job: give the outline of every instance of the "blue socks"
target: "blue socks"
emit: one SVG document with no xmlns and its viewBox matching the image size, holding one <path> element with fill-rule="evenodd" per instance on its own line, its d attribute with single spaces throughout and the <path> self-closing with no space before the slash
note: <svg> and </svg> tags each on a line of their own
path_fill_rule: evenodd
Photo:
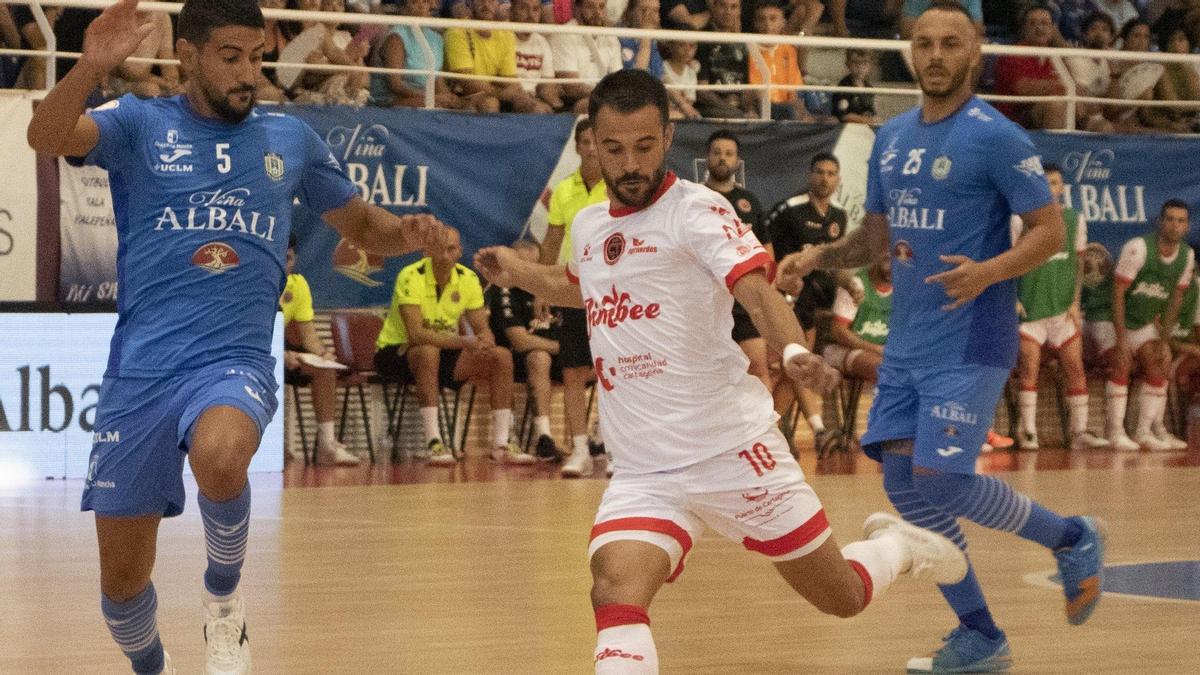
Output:
<svg viewBox="0 0 1200 675">
<path fill-rule="evenodd" d="M 141 593 L 124 602 L 114 602 L 102 593 L 101 604 L 103 616 L 113 638 L 130 661 L 134 673 L 158 673 L 164 668 L 164 653 L 157 629 L 156 620 L 157 599 L 154 587 L 151 582 Z"/>
<path fill-rule="evenodd" d="M 246 549 L 251 498 L 251 490 L 248 481 L 243 492 L 232 500 L 221 502 L 212 502 L 201 493 L 197 496 L 204 527 L 208 564 L 204 577 L 205 586 L 208 592 L 216 596 L 227 596 L 233 593 L 239 582 Z"/>
<path fill-rule="evenodd" d="M 1027 496 L 1013 490 L 1008 484 L 993 477 L 969 474 L 940 474 L 918 474 L 913 476 L 913 485 L 927 501 L 945 513 L 957 517 L 964 517 L 983 526 L 1016 534 L 1050 549 L 1059 548 L 1063 540 L 1068 540 L 1068 520 L 1036 504 Z"/>
</svg>

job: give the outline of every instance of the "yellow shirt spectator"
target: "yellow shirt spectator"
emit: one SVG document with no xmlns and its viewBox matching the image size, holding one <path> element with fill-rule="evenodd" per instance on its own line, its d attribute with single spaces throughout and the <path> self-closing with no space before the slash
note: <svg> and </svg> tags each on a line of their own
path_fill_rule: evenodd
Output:
<svg viewBox="0 0 1200 675">
<path fill-rule="evenodd" d="M 788 85 L 803 85 L 803 78 L 799 68 L 797 51 L 793 45 L 760 46 L 761 52 L 769 70 L 771 84 Z M 771 94 L 771 103 L 787 103 L 793 101 L 797 98 L 797 90 L 790 90 L 772 89 Z M 764 80 L 757 67 L 755 59 L 749 58 L 749 84 L 764 84 Z"/>
<path fill-rule="evenodd" d="M 548 226 L 564 228 L 564 234 L 557 264 L 568 264 L 572 258 L 572 244 L 570 232 L 570 226 L 576 214 L 584 207 L 608 200 L 605 182 L 601 179 L 589 191 L 578 169 L 557 184 L 552 191 L 548 210 L 547 221 Z"/>
<path fill-rule="evenodd" d="M 288 325 L 294 322 L 311 322 L 314 318 L 313 301 L 310 288 L 306 280 L 301 274 L 295 273 L 288 275 L 284 291 L 280 300 L 280 306 L 284 316 L 284 326 Z"/>
<path fill-rule="evenodd" d="M 462 264 L 456 264 L 448 282 L 439 296 L 431 258 L 427 257 L 402 269 L 396 280 L 390 310 L 377 341 L 377 348 L 382 349 L 389 346 L 408 344 L 408 333 L 399 309 L 403 305 L 419 305 L 424 326 L 434 330 L 457 334 L 459 321 L 464 312 L 482 308 L 484 304 L 483 292 L 478 276 Z"/>
<path fill-rule="evenodd" d="M 516 41 L 514 33 L 502 30 L 490 32 L 487 37 L 482 37 L 478 31 L 471 29 L 450 28 L 445 32 L 445 42 L 446 68 L 451 72 L 490 76 L 516 77 Z"/>
</svg>

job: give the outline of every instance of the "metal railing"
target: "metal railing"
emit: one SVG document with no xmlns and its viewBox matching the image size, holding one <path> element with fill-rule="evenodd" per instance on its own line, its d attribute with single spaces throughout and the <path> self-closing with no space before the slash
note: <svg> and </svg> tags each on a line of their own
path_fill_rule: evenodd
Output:
<svg viewBox="0 0 1200 675">
<path fill-rule="evenodd" d="M 688 41 L 702 43 L 746 44 L 759 73 L 771 72 L 758 46 L 785 44 L 808 49 L 859 49 L 880 52 L 897 52 L 911 64 L 910 42 L 894 40 L 651 29 L 596 27 L 578 25 L 534 24 L 378 14 L 338 13 L 267 9 L 263 13 L 268 19 L 336 24 L 425 27 L 437 29 L 458 28 L 535 33 L 547 36 L 563 34 L 603 37 L 649 38 L 661 41 Z M 1160 101 L 1081 96 L 1065 60 L 1074 57 L 1105 60 L 1161 63 L 1184 63 L 1200 68 L 1200 54 L 1182 54 L 1070 48 L 1036 48 L 1027 46 L 983 44 L 983 55 L 1048 57 L 1066 94 L 1018 96 L 980 93 L 984 101 L 1034 103 L 1045 101 L 1066 101 L 1066 128 L 1074 130 L 1077 104 L 1099 104 L 1108 106 L 1200 109 L 1200 101 Z M 506 83 L 594 84 L 599 78 L 496 77 L 435 70 L 289 62 L 263 62 L 263 68 L 297 68 L 314 71 L 365 72 L 370 74 L 424 76 L 424 107 L 434 108 L 435 78 Z M 760 93 L 760 118 L 769 120 L 771 93 L 778 90 L 921 97 L 917 87 L 854 87 L 818 84 L 782 85 L 768 81 L 758 84 L 721 84 L 667 85 L 669 89 L 684 90 Z M 55 38 L 42 7 L 69 7 L 101 10 L 113 3 L 107 0 L 0 0 L 5 5 L 29 5 L 47 46 L 41 50 L 0 48 L 0 55 L 46 57 L 45 71 L 47 87 L 54 85 L 58 57 L 79 58 L 79 53 L 58 51 Z M 140 2 L 139 10 L 177 14 L 183 5 L 169 2 Z M 421 30 L 412 31 L 429 64 L 434 62 L 431 48 Z M 178 60 L 131 57 L 128 62 L 151 64 L 178 64 Z"/>
</svg>

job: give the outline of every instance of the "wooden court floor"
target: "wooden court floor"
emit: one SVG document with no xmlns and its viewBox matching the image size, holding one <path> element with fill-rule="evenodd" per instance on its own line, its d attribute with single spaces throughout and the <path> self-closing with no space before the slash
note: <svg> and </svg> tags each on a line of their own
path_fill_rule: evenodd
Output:
<svg viewBox="0 0 1200 675">
<path fill-rule="evenodd" d="M 243 577 L 256 673 L 590 673 L 594 632 L 585 555 L 587 536 L 605 478 L 559 481 L 550 467 L 500 468 L 474 457 L 463 467 L 433 471 L 414 465 L 325 470 L 290 467 L 283 475 L 255 475 L 250 553 Z M 901 673 L 908 657 L 928 652 L 953 625 L 953 617 L 933 587 L 905 581 L 856 619 L 842 620 L 822 616 L 794 596 L 763 559 L 709 533 L 697 545 L 680 580 L 662 590 L 650 611 L 664 673 Z M 97 557 L 91 518 L 77 511 L 80 481 L 0 486 L 0 673 L 122 673 L 127 663 L 110 640 L 99 613 Z M 1060 593 L 1041 585 L 1053 570 L 1052 557 L 1032 544 L 970 526 L 971 553 L 998 621 L 1011 638 L 1017 673 L 1200 673 L 1200 602 L 1108 596 L 1087 626 L 1071 628 L 1062 617 Z M 1056 510 L 1100 514 L 1110 523 L 1110 564 L 1200 559 L 1200 453 L 1168 455 L 1048 453 L 988 456 L 983 463 Z M 202 672 L 202 644 L 199 596 L 205 551 L 192 487 L 186 514 L 163 524 L 156 573 L 162 637 L 182 673 Z M 874 465 L 852 458 L 823 463 L 803 462 L 841 542 L 852 540 L 864 515 L 887 506 Z"/>
</svg>

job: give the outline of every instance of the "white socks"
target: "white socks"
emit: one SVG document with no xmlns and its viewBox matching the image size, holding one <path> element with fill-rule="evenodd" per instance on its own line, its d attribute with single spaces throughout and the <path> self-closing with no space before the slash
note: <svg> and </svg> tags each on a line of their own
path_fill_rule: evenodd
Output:
<svg viewBox="0 0 1200 675">
<path fill-rule="evenodd" d="M 1127 404 L 1128 384 L 1119 384 L 1110 380 L 1105 383 L 1106 407 L 1106 434 L 1111 441 L 1115 432 L 1119 431 L 1124 435 L 1124 422 Z"/>
<path fill-rule="evenodd" d="M 492 411 L 492 423 L 493 447 L 502 447 L 508 444 L 510 437 L 512 422 L 512 413 L 511 409 L 497 409 Z"/>
<path fill-rule="evenodd" d="M 544 415 L 540 416 L 535 416 L 534 423 L 535 436 L 539 437 L 544 435 L 549 437 L 551 433 L 550 421 L 549 416 Z"/>
<path fill-rule="evenodd" d="M 908 545 L 897 535 L 885 534 L 874 539 L 852 542 L 841 549 L 842 555 L 862 578 L 865 586 L 864 606 L 881 596 L 902 572 L 911 566 L 912 560 Z"/>
<path fill-rule="evenodd" d="M 812 414 L 807 419 L 813 433 L 816 434 L 826 431 L 822 416 L 821 414 Z"/>
<path fill-rule="evenodd" d="M 440 438 L 440 431 L 438 421 L 438 411 L 435 405 L 430 407 L 421 407 L 420 411 L 424 436 L 427 443 L 431 440 Z"/>
<path fill-rule="evenodd" d="M 322 422 L 318 424 L 318 448 L 331 450 L 336 446 L 337 441 L 334 429 L 334 421 Z"/>
<path fill-rule="evenodd" d="M 580 453 L 585 455 L 589 453 L 588 440 L 588 436 L 584 434 L 572 436 L 572 453 Z"/>
<path fill-rule="evenodd" d="M 1020 430 L 1028 434 L 1036 435 L 1036 415 L 1038 394 L 1037 390 L 1021 390 L 1018 395 L 1020 423 Z"/>
<path fill-rule="evenodd" d="M 1152 427 L 1157 422 L 1161 422 L 1165 413 L 1167 394 L 1167 388 L 1166 383 L 1152 384 L 1148 381 L 1142 383 L 1139 395 L 1138 420 L 1135 438 L 1141 438 L 1152 434 Z"/>
<path fill-rule="evenodd" d="M 594 654 L 595 674 L 600 675 L 657 675 L 659 667 L 657 654 L 650 629 L 648 616 L 644 608 L 632 605 L 607 605 L 596 608 L 597 642 Z"/>
<path fill-rule="evenodd" d="M 1072 436 L 1076 437 L 1086 431 L 1088 426 L 1088 411 L 1089 397 L 1085 390 L 1081 393 L 1074 393 L 1068 392 L 1067 401 L 1069 409 L 1070 428 Z"/>
</svg>

